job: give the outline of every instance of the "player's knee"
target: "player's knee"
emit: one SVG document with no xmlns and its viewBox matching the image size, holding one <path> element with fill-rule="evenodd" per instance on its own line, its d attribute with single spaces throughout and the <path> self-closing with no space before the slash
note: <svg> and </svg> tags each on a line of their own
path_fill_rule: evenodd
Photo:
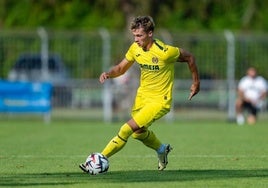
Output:
<svg viewBox="0 0 268 188">
<path fill-rule="evenodd" d="M 134 132 L 132 135 L 133 138 L 141 141 L 146 139 L 148 136 L 149 135 L 149 131 L 148 130 L 144 130 L 146 131 L 140 133 Z"/>
<path fill-rule="evenodd" d="M 248 124 L 250 125 L 254 125 L 256 122 L 256 116 L 254 115 L 249 115 L 247 119 Z"/>
</svg>

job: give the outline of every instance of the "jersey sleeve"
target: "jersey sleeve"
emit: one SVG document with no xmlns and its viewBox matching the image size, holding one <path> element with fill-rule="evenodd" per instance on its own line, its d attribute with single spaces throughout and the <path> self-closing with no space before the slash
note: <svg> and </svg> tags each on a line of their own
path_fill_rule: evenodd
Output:
<svg viewBox="0 0 268 188">
<path fill-rule="evenodd" d="M 155 43 L 163 53 L 161 53 L 161 56 L 164 57 L 166 63 L 173 63 L 177 61 L 178 61 L 178 59 L 180 55 L 180 49 L 177 47 L 169 45 L 164 44 L 163 42 L 157 39 L 155 39 Z"/>
<path fill-rule="evenodd" d="M 245 91 L 245 87 L 249 84 L 247 84 L 247 80 L 246 77 L 244 77 L 239 81 L 238 85 L 238 89 L 243 91 L 244 89 Z"/>
<path fill-rule="evenodd" d="M 178 61 L 178 59 L 180 55 L 180 49 L 177 47 L 169 46 L 169 51 L 168 51 L 170 59 L 169 57 L 168 61 L 170 62 L 174 62 Z"/>
</svg>

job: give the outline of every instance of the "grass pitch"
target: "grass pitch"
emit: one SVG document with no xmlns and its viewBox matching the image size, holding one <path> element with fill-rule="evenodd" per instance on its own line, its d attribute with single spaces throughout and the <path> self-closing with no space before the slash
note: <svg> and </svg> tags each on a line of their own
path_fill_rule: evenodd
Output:
<svg viewBox="0 0 268 188">
<path fill-rule="evenodd" d="M 78 168 L 78 164 L 84 161 L 90 152 L 101 151 L 106 144 L 117 132 L 121 123 L 106 124 L 99 122 L 57 120 L 48 125 L 44 124 L 41 120 L 11 119 L 7 120 L 0 120 L 0 186 L 9 187 L 127 187 L 205 187 L 268 187 L 268 129 L 267 120 L 260 120 L 256 126 L 238 126 L 222 120 L 198 120 L 184 119 L 170 123 L 160 120 L 151 127 L 161 140 L 165 143 L 170 143 L 174 149 L 170 154 L 168 167 L 162 172 L 157 172 L 157 160 L 155 152 L 145 147 L 139 142 L 131 138 L 123 150 L 110 158 L 110 168 L 108 173 L 94 176 L 90 176 L 84 173 Z"/>
</svg>

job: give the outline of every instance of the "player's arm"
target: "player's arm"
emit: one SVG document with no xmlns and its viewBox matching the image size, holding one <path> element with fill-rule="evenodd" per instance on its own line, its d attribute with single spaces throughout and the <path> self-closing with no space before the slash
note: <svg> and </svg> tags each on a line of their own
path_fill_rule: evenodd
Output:
<svg viewBox="0 0 268 188">
<path fill-rule="evenodd" d="M 197 66 L 195 62 L 195 57 L 189 52 L 181 48 L 180 49 L 180 55 L 178 59 L 179 62 L 186 62 L 188 65 L 190 71 L 192 75 L 192 78 L 193 82 L 190 89 L 190 94 L 188 99 L 191 100 L 193 96 L 197 94 L 199 92 L 200 88 L 200 82 L 198 70 Z"/>
<path fill-rule="evenodd" d="M 245 100 L 244 93 L 245 92 L 241 91 L 243 90 L 238 87 L 237 92 L 237 97 L 242 100 Z"/>
<path fill-rule="evenodd" d="M 265 100 L 267 96 L 268 92 L 268 89 L 267 84 L 264 78 L 263 80 L 263 89 L 261 93 L 260 98 L 261 100 Z"/>
<path fill-rule="evenodd" d="M 265 100 L 267 96 L 267 90 L 264 90 L 261 94 L 260 98 L 261 100 Z"/>
<path fill-rule="evenodd" d="M 104 83 L 106 79 L 113 78 L 117 77 L 123 74 L 130 68 L 133 63 L 134 62 L 129 62 L 125 57 L 121 62 L 113 67 L 107 72 L 105 72 L 101 73 L 100 78 L 99 76 L 99 81 L 102 83 Z"/>
</svg>

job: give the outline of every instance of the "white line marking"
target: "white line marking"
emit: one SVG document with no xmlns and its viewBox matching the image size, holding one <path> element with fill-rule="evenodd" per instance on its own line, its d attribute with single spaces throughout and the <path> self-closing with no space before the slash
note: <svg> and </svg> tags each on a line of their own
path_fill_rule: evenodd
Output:
<svg viewBox="0 0 268 188">
<path fill-rule="evenodd" d="M 268 155 L 173 155 L 171 154 L 167 157 L 176 158 L 268 158 Z M 9 158 L 84 158 L 87 156 L 85 155 L 4 155 L 0 155 L 0 159 Z M 154 158 L 157 156 L 155 155 L 120 155 L 120 158 Z"/>
</svg>

